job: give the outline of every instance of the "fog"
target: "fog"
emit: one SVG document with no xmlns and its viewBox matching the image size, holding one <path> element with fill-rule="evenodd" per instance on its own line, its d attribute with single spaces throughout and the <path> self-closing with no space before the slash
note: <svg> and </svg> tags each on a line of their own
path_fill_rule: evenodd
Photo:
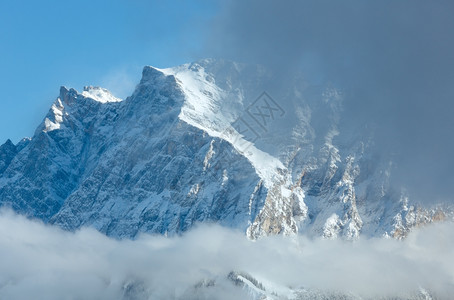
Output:
<svg viewBox="0 0 454 300">
<path fill-rule="evenodd" d="M 452 155 L 454 151 L 454 35 L 454 2 L 445 0 L 435 1 L 414 0 L 394 1 L 390 0 L 378 1 L 347 0 L 343 1 L 312 0 L 296 1 L 251 0 L 230 2 L 223 6 L 223 11 L 213 22 L 207 45 L 213 55 L 242 62 L 264 64 L 279 74 L 283 82 L 288 81 L 297 72 L 302 72 L 309 82 L 322 85 L 329 84 L 342 90 L 345 96 L 345 107 L 343 121 L 350 128 L 363 128 L 367 122 L 370 128 L 375 128 L 376 152 L 393 157 L 396 167 L 394 174 L 394 184 L 407 186 L 412 200 L 433 202 L 438 201 L 452 201 L 451 188 L 454 182 L 454 159 Z"/>
<path fill-rule="evenodd" d="M 347 291 L 363 296 L 401 295 L 424 288 L 436 294 L 441 299 L 448 299 L 454 292 L 454 262 L 451 257 L 454 246 L 453 227 L 451 223 L 434 225 L 412 232 L 406 241 L 383 239 L 361 240 L 354 243 L 319 239 L 311 240 L 304 237 L 292 238 L 272 237 L 253 242 L 246 239 L 244 233 L 212 225 L 199 226 L 182 236 L 170 238 L 144 235 L 133 241 L 111 239 L 92 229 L 83 229 L 74 233 L 66 232 L 17 215 L 9 211 L 1 211 L 0 220 L 0 299 L 124 299 L 130 297 L 140 299 L 245 299 L 247 292 L 225 279 L 231 270 L 245 272 L 265 282 L 272 282 L 278 286 L 343 291 Z M 216 285 L 198 291 L 193 287 L 202 280 L 216 280 Z"/>
</svg>

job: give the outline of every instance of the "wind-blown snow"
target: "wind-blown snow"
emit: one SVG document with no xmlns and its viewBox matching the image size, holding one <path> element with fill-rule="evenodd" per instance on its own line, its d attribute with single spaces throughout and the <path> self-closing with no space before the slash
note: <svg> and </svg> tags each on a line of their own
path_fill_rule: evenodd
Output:
<svg viewBox="0 0 454 300">
<path fill-rule="evenodd" d="M 88 86 L 86 86 L 81 94 L 85 97 L 90 98 L 101 103 L 115 102 L 119 102 L 123 100 L 118 98 L 117 98 L 111 94 L 108 90 L 100 87 Z"/>
<path fill-rule="evenodd" d="M 241 95 L 236 99 L 232 99 L 230 94 L 216 85 L 215 80 L 211 74 L 207 74 L 202 66 L 195 64 L 185 64 L 174 68 L 156 69 L 167 75 L 174 75 L 180 87 L 184 92 L 186 99 L 179 115 L 179 118 L 189 124 L 206 132 L 211 136 L 221 138 L 232 144 L 235 149 L 249 160 L 262 180 L 267 188 L 271 188 L 274 182 L 283 180 L 282 171 L 286 169 L 280 160 L 257 148 L 254 144 L 247 140 L 233 128 L 231 124 L 241 115 L 234 103 L 242 103 Z"/>
</svg>

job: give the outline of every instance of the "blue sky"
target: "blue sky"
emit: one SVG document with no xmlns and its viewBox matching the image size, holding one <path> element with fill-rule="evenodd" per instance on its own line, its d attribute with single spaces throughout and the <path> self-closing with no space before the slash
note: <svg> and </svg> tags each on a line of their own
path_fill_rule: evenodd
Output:
<svg viewBox="0 0 454 300">
<path fill-rule="evenodd" d="M 168 1 L 120 0 L 98 1 L 94 0 L 64 1 L 5 0 L 0 2 L 0 144 L 10 138 L 14 143 L 27 136 L 32 136 L 37 125 L 41 122 L 57 95 L 61 85 L 72 87 L 80 91 L 85 85 L 96 85 L 108 88 L 116 95 L 122 97 L 128 96 L 140 78 L 142 68 L 145 64 L 165 68 L 201 58 L 205 33 L 210 20 L 217 14 L 218 8 L 215 1 Z"/>
</svg>

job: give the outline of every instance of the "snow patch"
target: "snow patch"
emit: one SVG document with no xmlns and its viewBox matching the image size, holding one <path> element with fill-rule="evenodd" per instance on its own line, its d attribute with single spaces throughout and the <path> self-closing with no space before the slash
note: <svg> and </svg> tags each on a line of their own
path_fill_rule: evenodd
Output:
<svg viewBox="0 0 454 300">
<path fill-rule="evenodd" d="M 122 99 L 118 98 L 117 98 L 111 94 L 108 90 L 100 87 L 89 86 L 85 86 L 81 96 L 83 96 L 87 98 L 90 98 L 96 101 L 101 103 L 118 102 L 122 101 Z"/>
<path fill-rule="evenodd" d="M 63 121 L 63 113 L 64 107 L 59 97 L 54 103 L 51 108 L 52 113 L 51 116 L 47 117 L 44 122 L 45 127 L 43 131 L 45 132 L 49 132 L 60 129 L 61 125 Z M 52 118 L 53 120 L 50 119 Z"/>
<path fill-rule="evenodd" d="M 188 197 L 191 196 L 196 195 L 198 194 L 200 189 L 200 185 L 198 184 L 194 184 L 191 188 L 187 195 Z"/>
<path fill-rule="evenodd" d="M 222 186 L 224 186 L 228 181 L 229 180 L 228 173 L 226 169 L 223 170 L 222 182 Z"/>
<path fill-rule="evenodd" d="M 214 154 L 215 154 L 215 151 L 213 149 L 213 144 L 215 140 L 212 140 L 210 143 L 209 149 L 204 159 L 203 166 L 203 171 L 205 171 L 210 167 L 210 163 L 209 162 Z"/>
<path fill-rule="evenodd" d="M 338 215 L 334 213 L 326 220 L 323 231 L 323 237 L 329 239 L 333 239 L 337 238 L 340 230 L 341 223 L 342 223 Z"/>
</svg>

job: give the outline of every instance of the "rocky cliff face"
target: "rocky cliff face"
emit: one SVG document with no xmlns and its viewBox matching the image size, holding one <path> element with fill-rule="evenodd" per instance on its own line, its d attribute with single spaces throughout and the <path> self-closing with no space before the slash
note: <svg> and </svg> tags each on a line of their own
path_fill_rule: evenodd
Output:
<svg viewBox="0 0 454 300">
<path fill-rule="evenodd" d="M 133 95 L 124 100 L 117 99 L 103 88 L 86 87 L 82 93 L 62 87 L 48 114 L 31 139 L 25 139 L 16 145 L 8 141 L 0 147 L 0 203 L 19 212 L 71 230 L 84 226 L 91 226 L 111 236 L 131 238 L 142 232 L 172 234 L 185 231 L 198 222 L 214 222 L 243 230 L 252 239 L 269 234 L 295 234 L 299 232 L 331 238 L 339 236 L 352 239 L 362 234 L 374 236 L 387 235 L 400 236 L 419 223 L 425 223 L 451 215 L 446 210 L 412 207 L 403 193 L 392 189 L 389 184 L 392 161 L 384 157 L 376 157 L 370 149 L 373 145 L 371 133 L 344 131 L 342 127 L 342 96 L 337 90 L 310 87 L 298 81 L 288 83 L 272 97 L 265 92 L 274 78 L 263 69 L 224 61 L 204 60 L 199 62 L 162 70 L 145 66 L 142 78 Z"/>
</svg>

